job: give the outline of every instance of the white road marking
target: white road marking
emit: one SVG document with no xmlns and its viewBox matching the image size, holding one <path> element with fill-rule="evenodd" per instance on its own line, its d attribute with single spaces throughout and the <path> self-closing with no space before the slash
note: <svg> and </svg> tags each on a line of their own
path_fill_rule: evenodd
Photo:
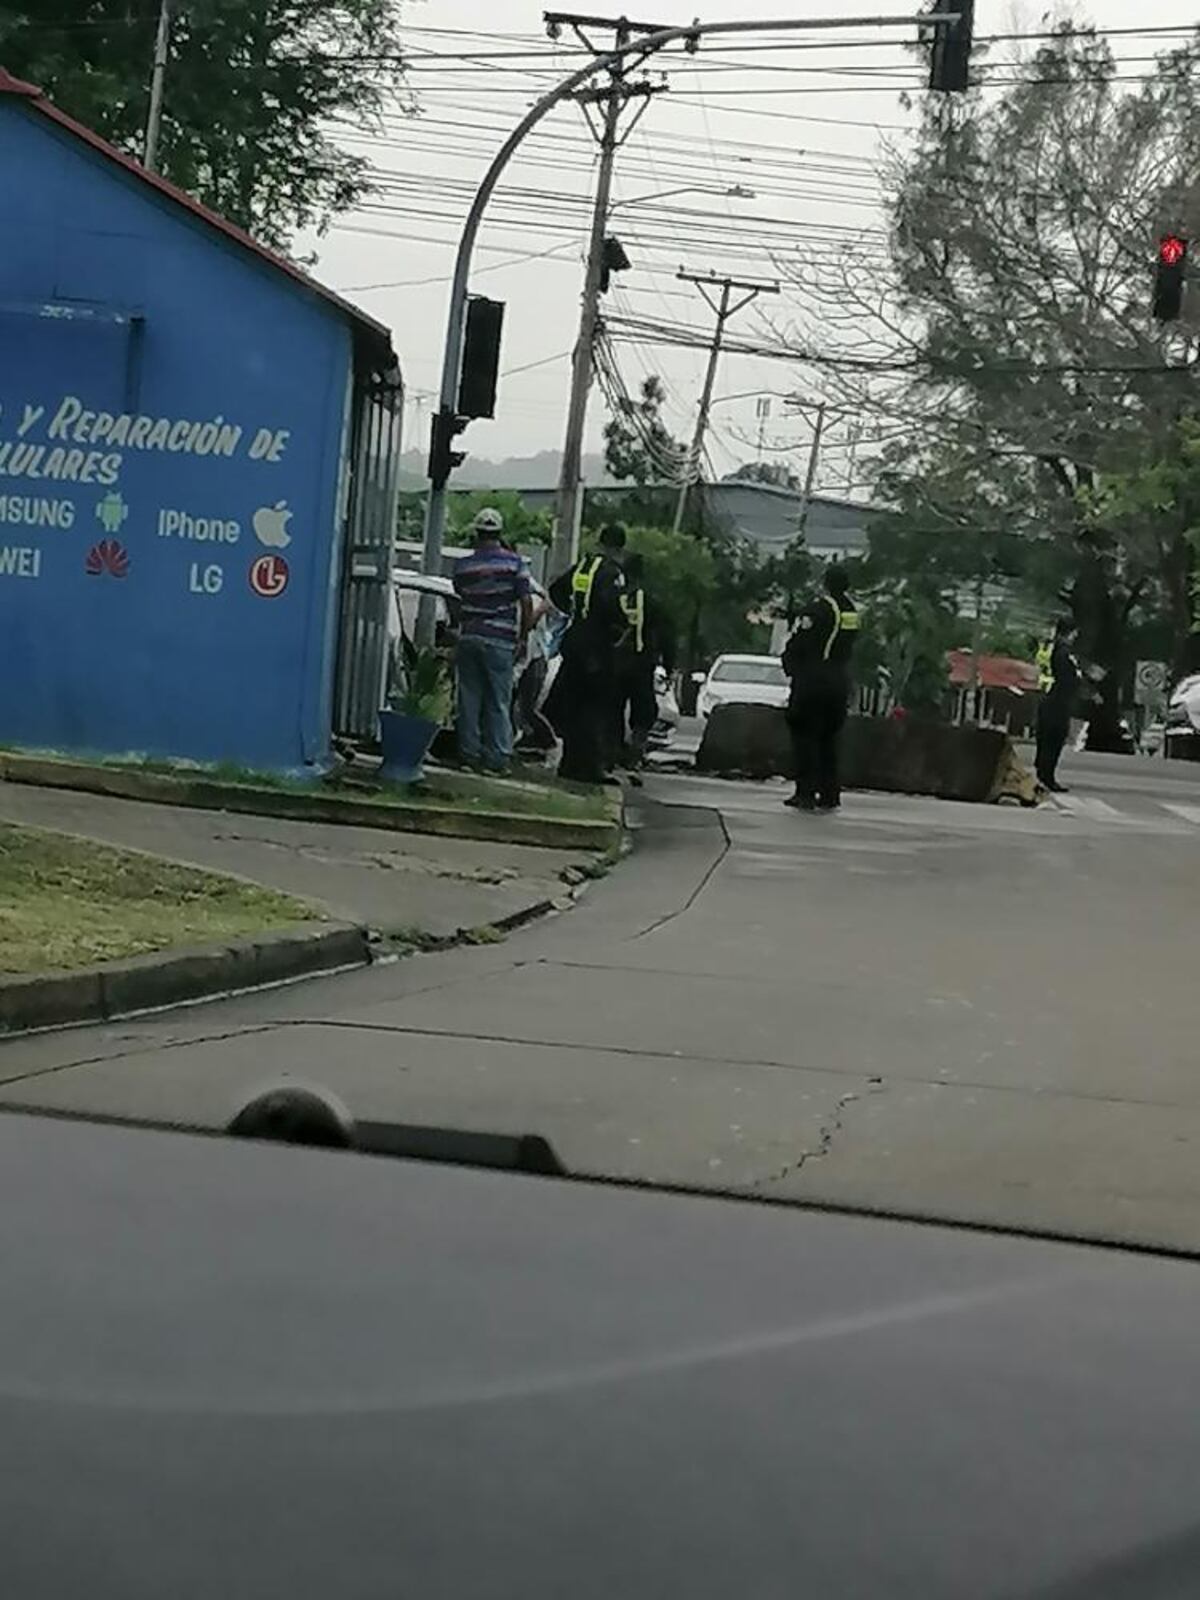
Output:
<svg viewBox="0 0 1200 1600">
<path fill-rule="evenodd" d="M 1164 808 L 1192 825 L 1200 826 L 1200 805 L 1162 801 Z"/>
<path fill-rule="evenodd" d="M 1133 820 L 1108 803 L 1096 797 L 1076 794 L 1059 794 L 1055 796 L 1055 804 L 1069 813 L 1081 816 L 1094 821 L 1125 823 Z"/>
</svg>

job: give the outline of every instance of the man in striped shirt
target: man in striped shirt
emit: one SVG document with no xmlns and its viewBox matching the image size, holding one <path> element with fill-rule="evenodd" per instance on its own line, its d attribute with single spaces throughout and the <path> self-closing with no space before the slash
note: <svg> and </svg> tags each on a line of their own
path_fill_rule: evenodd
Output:
<svg viewBox="0 0 1200 1600">
<path fill-rule="evenodd" d="M 460 757 L 469 765 L 481 765 L 491 772 L 505 772 L 511 760 L 513 739 L 511 716 L 514 663 L 532 621 L 531 584 L 524 560 L 502 543 L 503 517 L 491 508 L 481 510 L 473 522 L 474 551 L 456 563 L 453 580 L 460 604 L 460 635 L 457 659 L 458 701 L 457 732 Z"/>
</svg>

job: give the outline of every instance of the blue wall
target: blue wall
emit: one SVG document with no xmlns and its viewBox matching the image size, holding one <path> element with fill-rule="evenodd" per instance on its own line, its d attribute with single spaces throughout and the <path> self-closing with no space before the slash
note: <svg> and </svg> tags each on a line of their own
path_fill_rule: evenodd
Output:
<svg viewBox="0 0 1200 1600">
<path fill-rule="evenodd" d="M 0 742 L 64 750 L 177 756 L 286 770 L 322 763 L 328 754 L 338 570 L 338 490 L 352 358 L 350 328 L 337 312 L 20 102 L 0 102 L 0 213 L 5 220 L 0 258 Z"/>
</svg>

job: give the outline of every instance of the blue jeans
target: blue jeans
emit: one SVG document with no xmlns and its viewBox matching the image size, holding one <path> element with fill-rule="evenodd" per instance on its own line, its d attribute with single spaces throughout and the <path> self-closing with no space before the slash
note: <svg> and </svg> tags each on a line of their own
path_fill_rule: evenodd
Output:
<svg viewBox="0 0 1200 1600">
<path fill-rule="evenodd" d="M 460 640 L 457 655 L 457 731 L 459 752 L 463 760 L 497 770 L 507 767 L 511 759 L 513 738 L 511 716 L 514 664 L 514 645 L 502 641 L 465 634 Z"/>
</svg>

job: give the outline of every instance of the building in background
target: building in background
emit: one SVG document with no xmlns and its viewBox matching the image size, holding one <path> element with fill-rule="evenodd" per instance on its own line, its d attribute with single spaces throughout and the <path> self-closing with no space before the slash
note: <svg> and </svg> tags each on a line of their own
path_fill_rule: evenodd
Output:
<svg viewBox="0 0 1200 1600">
<path fill-rule="evenodd" d="M 803 496 L 798 492 L 769 485 L 737 480 L 703 483 L 703 506 L 716 524 L 731 535 L 751 543 L 763 556 L 779 555 L 798 537 L 803 509 Z M 806 536 L 807 547 L 823 559 L 861 557 L 867 554 L 869 526 L 878 513 L 866 505 L 814 495 L 808 510 Z M 558 489 L 549 487 L 525 487 L 495 484 L 496 489 L 513 489 L 530 510 L 554 509 Z M 588 489 L 587 500 L 600 499 L 619 508 L 623 500 L 633 503 L 648 492 L 632 484 Z M 475 494 L 477 489 L 459 491 Z"/>
<path fill-rule="evenodd" d="M 0 205 L 5 221 L 0 273 L 0 741 L 38 748 L 218 761 L 285 770 L 318 769 L 328 761 L 333 731 L 374 732 L 383 681 L 402 389 L 388 331 L 54 108 L 37 90 L 0 73 Z"/>
</svg>

